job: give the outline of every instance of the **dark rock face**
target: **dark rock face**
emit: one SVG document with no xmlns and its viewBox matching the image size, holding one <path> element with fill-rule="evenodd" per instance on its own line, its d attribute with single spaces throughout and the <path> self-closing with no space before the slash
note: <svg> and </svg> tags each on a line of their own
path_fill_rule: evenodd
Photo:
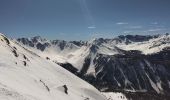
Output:
<svg viewBox="0 0 170 100">
<path fill-rule="evenodd" d="M 93 43 L 93 44 L 98 45 L 100 45 L 104 43 L 108 43 L 113 42 L 114 44 L 113 45 L 121 43 L 124 43 L 128 45 L 129 44 L 133 42 L 142 42 L 147 41 L 154 38 L 158 38 L 160 36 L 158 35 L 151 36 L 149 35 L 144 36 L 146 35 L 121 35 L 115 38 L 108 39 L 100 38 L 94 40 Z"/>
<path fill-rule="evenodd" d="M 91 58 L 89 57 L 87 57 L 84 62 L 82 69 L 81 69 L 80 73 L 82 76 L 86 74 L 88 69 L 89 69 L 89 67 L 91 62 Z"/>
<path fill-rule="evenodd" d="M 134 90 L 132 89 L 139 90 L 144 90 L 158 92 L 158 91 L 161 92 L 168 93 L 169 90 L 170 92 L 169 84 L 167 80 L 170 80 L 170 75 L 169 73 L 170 71 L 168 67 L 170 64 L 163 65 L 165 64 L 163 63 L 153 63 L 154 59 L 153 61 L 152 56 L 156 56 L 154 55 L 156 54 L 148 56 L 134 53 L 135 54 L 123 55 L 116 55 L 111 57 L 104 55 L 97 55 L 96 59 L 94 59 L 95 68 L 97 73 L 96 76 L 96 82 L 91 82 L 99 88 L 101 89 L 103 88 L 111 90 L 111 89 L 115 90 L 116 89 L 120 90 L 121 89 L 125 89 Z M 160 83 L 161 81 L 161 88 L 158 88 L 158 90 L 155 89 L 153 84 L 155 84 Z M 162 59 L 162 60 L 158 58 L 158 61 L 164 61 L 164 59 Z M 163 56 L 162 52 L 158 55 Z M 102 72 L 101 70 L 102 67 Z"/>
<path fill-rule="evenodd" d="M 148 36 L 140 35 L 122 35 L 117 37 L 120 38 L 122 40 L 128 40 L 134 42 L 140 42 L 147 41 L 151 39 L 156 38 L 159 36 L 157 35 L 153 36 L 147 35 Z"/>
<path fill-rule="evenodd" d="M 62 40 L 55 40 L 51 42 L 53 45 L 58 45 L 59 46 L 61 50 L 63 50 L 67 43 L 66 41 Z"/>
<path fill-rule="evenodd" d="M 38 47 L 36 48 L 42 51 L 44 51 L 46 47 L 47 47 L 51 44 L 47 43 L 41 44 L 42 43 L 37 43 L 36 47 Z"/>
<path fill-rule="evenodd" d="M 31 47 L 34 47 L 34 45 L 29 39 L 25 38 L 20 38 L 16 40 L 24 44 L 25 45 L 27 45 Z"/>
<path fill-rule="evenodd" d="M 46 50 L 44 49 L 50 45 L 48 42 L 43 43 L 39 43 L 47 40 L 41 38 L 40 36 L 35 36 L 37 37 L 32 37 L 31 39 L 25 38 L 21 38 L 17 39 L 17 41 L 25 45 L 27 45 L 31 47 L 35 47 L 40 50 L 42 51 Z"/>
<path fill-rule="evenodd" d="M 15 57 L 18 57 L 19 56 L 16 51 L 17 50 L 12 50 L 13 53 Z"/>
<path fill-rule="evenodd" d="M 9 46 L 10 42 L 11 41 L 7 40 L 9 39 L 3 36 L 4 39 Z"/>
<path fill-rule="evenodd" d="M 102 91 L 123 91 L 130 90 L 141 91 L 145 91 L 144 93 L 168 94 L 169 96 L 170 89 L 169 85 L 170 75 L 170 52 L 169 50 L 165 50 L 155 54 L 149 55 L 142 55 L 140 51 L 134 51 L 136 50 L 131 51 L 124 51 L 124 54 L 121 55 L 119 54 L 111 56 L 107 55 L 99 54 L 98 53 L 93 61 L 94 66 L 95 64 L 95 76 L 89 75 L 86 74 L 89 64 L 91 60 L 89 56 L 85 61 L 81 71 L 77 75 L 83 79 L 87 81 L 93 85 L 97 88 Z M 69 70 L 66 66 L 65 69 Z"/>
<path fill-rule="evenodd" d="M 66 64 L 60 63 L 56 63 L 59 65 L 68 70 L 74 74 L 77 75 L 79 73 L 77 72 L 78 70 L 69 63 L 64 63 Z"/>
<path fill-rule="evenodd" d="M 61 49 L 59 50 L 65 50 L 63 49 L 68 48 L 72 49 L 75 45 L 76 46 L 80 47 L 87 44 L 86 42 L 82 41 L 71 41 L 57 40 L 48 41 L 45 39 L 43 39 L 39 36 L 35 36 L 37 37 L 27 38 L 21 38 L 17 39 L 17 41 L 25 45 L 32 47 L 34 47 L 39 50 L 43 51 L 47 48 L 51 46 L 56 46 L 56 47 Z"/>
<path fill-rule="evenodd" d="M 169 100 L 170 96 L 170 95 L 166 95 L 158 94 L 150 92 L 144 93 L 146 92 L 137 92 L 133 93 L 129 92 L 123 92 L 128 100 Z"/>
<path fill-rule="evenodd" d="M 64 91 L 67 95 L 68 94 L 68 90 L 67 85 L 63 85 Z"/>
<path fill-rule="evenodd" d="M 87 44 L 86 42 L 82 41 L 70 41 L 70 43 L 74 43 L 73 44 L 80 47 Z"/>
</svg>

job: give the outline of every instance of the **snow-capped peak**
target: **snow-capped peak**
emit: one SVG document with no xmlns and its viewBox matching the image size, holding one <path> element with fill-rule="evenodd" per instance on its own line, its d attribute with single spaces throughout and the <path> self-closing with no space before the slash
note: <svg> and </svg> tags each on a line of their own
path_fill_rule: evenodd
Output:
<svg viewBox="0 0 170 100">
<path fill-rule="evenodd" d="M 68 71 L 64 69 L 60 66 L 53 62 L 36 55 L 36 54 L 19 44 L 9 39 L 3 35 L 0 35 L 0 46 L 1 50 L 0 55 L 0 100 L 59 100 L 89 100 L 87 99 L 94 100 L 106 100 L 106 97 L 102 95 L 99 91 L 89 84 L 76 76 L 72 74 Z"/>
<path fill-rule="evenodd" d="M 138 50 L 145 54 L 149 54 L 156 53 L 162 51 L 165 47 L 169 47 L 170 43 L 170 35 L 168 34 L 164 34 L 166 35 L 157 35 L 152 37 L 154 38 L 151 38 L 147 41 L 137 42 L 133 42 L 127 45 L 121 44 L 117 45 L 118 47 L 124 50 Z M 149 37 L 151 37 L 150 35 Z"/>
<path fill-rule="evenodd" d="M 91 79 L 102 83 L 98 85 L 103 85 L 105 86 L 98 88 L 104 90 L 109 88 L 110 84 L 110 80 L 114 83 L 110 86 L 116 88 L 121 89 L 123 88 L 124 91 L 151 91 L 147 89 L 151 88 L 152 91 L 156 91 L 158 93 L 163 93 L 164 89 L 161 83 L 166 84 L 168 83 L 163 80 L 156 79 L 163 76 L 157 74 L 157 67 L 154 66 L 162 66 L 161 70 L 160 68 L 161 73 L 164 73 L 165 66 L 161 63 L 160 65 L 154 64 L 149 60 L 155 60 L 151 57 L 153 56 L 160 61 L 165 62 L 161 60 L 164 59 L 166 64 L 168 59 L 168 47 L 170 46 L 169 37 L 170 35 L 166 34 L 167 35 L 144 36 L 137 35 L 133 36 L 133 35 L 122 36 L 110 39 L 96 38 L 91 40 L 87 42 L 73 42 L 61 40 L 56 40 L 48 42 L 49 44 L 45 49 L 41 51 L 36 49 L 35 47 L 25 47 L 28 49 L 35 52 L 44 58 L 48 58 L 52 61 L 62 66 L 66 69 L 77 75 L 79 75 L 91 82 Z M 147 79 L 146 85 L 144 86 L 142 85 L 145 80 L 139 79 L 139 81 L 137 77 L 143 77 Z M 149 67 L 149 72 L 144 70 L 146 66 L 147 70 Z M 166 74 L 164 76 L 168 77 L 170 75 Z M 98 86 L 97 82 L 94 86 Z M 131 72 L 130 75 L 126 72 Z M 161 58 L 157 58 L 158 55 Z M 166 48 L 166 52 L 164 48 Z M 104 84 L 109 84 L 105 85 Z"/>
</svg>

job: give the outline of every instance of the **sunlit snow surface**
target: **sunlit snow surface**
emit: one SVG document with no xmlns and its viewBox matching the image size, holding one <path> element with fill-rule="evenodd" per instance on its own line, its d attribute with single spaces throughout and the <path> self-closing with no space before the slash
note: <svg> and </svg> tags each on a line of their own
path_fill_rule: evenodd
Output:
<svg viewBox="0 0 170 100">
<path fill-rule="evenodd" d="M 136 42 L 129 44 L 128 45 L 124 44 L 117 45 L 118 47 L 124 50 L 137 50 L 142 51 L 143 54 L 150 54 L 160 52 L 163 48 L 168 47 L 169 47 L 170 43 L 170 35 L 161 35 L 157 38 L 154 38 L 149 40 L 149 41 L 140 42 Z"/>
<path fill-rule="evenodd" d="M 107 98 L 109 100 L 128 100 L 124 94 L 120 93 L 114 93 L 108 92 L 110 93 L 103 93 Z"/>
<path fill-rule="evenodd" d="M 101 38 L 97 39 L 96 38 L 89 41 L 81 46 L 79 46 L 69 42 L 66 42 L 66 45 L 64 45 L 64 49 L 61 49 L 60 44 L 62 44 L 62 40 L 53 40 L 56 41 L 60 41 L 55 43 L 57 44 L 52 44 L 51 42 L 45 41 L 51 45 L 47 47 L 46 47 L 44 51 L 42 51 L 36 48 L 36 46 L 32 47 L 28 45 L 29 44 L 23 45 L 20 41 L 19 44 L 20 44 L 31 51 L 32 51 L 39 55 L 43 58 L 49 57 L 51 61 L 55 62 L 56 63 L 62 63 L 66 64 L 68 63 L 75 67 L 78 71 L 79 72 L 81 72 L 84 66 L 86 59 L 90 60 L 90 63 L 87 70 L 86 74 L 89 75 L 93 75 L 94 77 L 103 70 L 103 68 L 105 67 L 101 66 L 100 70 L 96 71 L 95 68 L 94 60 L 99 58 L 98 57 L 97 54 L 101 54 L 105 56 L 110 56 L 118 54 L 124 55 L 124 49 L 125 51 L 132 50 L 138 50 L 142 53 L 147 55 L 148 54 L 153 54 L 162 51 L 165 47 L 169 47 L 170 43 L 170 35 L 165 34 L 167 35 L 161 35 L 154 37 L 151 38 L 145 41 L 144 39 L 142 42 L 132 41 L 130 39 L 128 43 L 127 40 L 129 38 L 123 39 L 121 40 L 116 38 L 110 39 L 105 39 Z M 161 81 L 155 83 L 154 84 L 152 80 L 149 81 L 153 89 L 158 93 L 162 92 L 162 88 L 160 84 L 162 84 Z M 39 43 L 46 42 L 41 39 L 37 39 Z M 125 81 L 126 84 L 130 84 L 129 80 L 127 78 Z M 149 67 L 150 64 L 146 59 L 145 61 Z M 150 79 L 150 75 L 146 78 Z M 141 62 L 141 67 L 144 66 Z M 119 86 L 120 86 L 119 82 L 117 82 Z M 123 71 L 119 70 L 123 73 Z"/>
<path fill-rule="evenodd" d="M 0 100 L 106 100 L 106 97 L 102 94 L 96 89 L 92 86 L 86 82 L 77 77 L 53 62 L 45 59 L 26 49 L 14 42 L 10 41 L 9 45 L 2 34 L 0 34 Z M 65 88 L 62 86 L 66 85 L 68 90 L 67 89 L 68 94 L 65 93 Z"/>
<path fill-rule="evenodd" d="M 84 62 L 86 57 L 90 56 L 92 61 L 94 57 L 95 59 L 96 54 L 113 55 L 117 54 L 121 54 L 121 51 L 117 49 L 117 47 L 123 50 L 138 50 L 142 52 L 144 54 L 150 54 L 159 52 L 164 48 L 169 46 L 170 44 L 170 35 L 160 35 L 159 37 L 150 39 L 149 41 L 136 42 L 132 42 L 127 45 L 125 42 L 127 41 L 123 41 L 120 43 L 113 39 L 111 39 L 105 43 L 101 43 L 99 47 L 98 42 L 100 43 L 101 42 L 100 39 L 94 39 L 90 41 L 88 41 L 88 45 L 84 45 L 80 47 L 73 44 L 68 43 L 66 47 L 62 50 L 56 45 L 52 45 L 48 47 L 43 51 L 41 51 L 37 49 L 34 47 L 33 48 L 27 45 L 22 45 L 24 46 L 28 49 L 35 52 L 37 54 L 44 58 L 48 57 L 52 60 L 59 63 L 67 63 L 67 62 L 71 64 L 80 71 L 82 68 Z M 94 45 L 98 47 L 96 51 L 92 55 L 90 49 L 92 45 Z M 87 73 L 92 73 L 94 72 L 93 63 L 91 63 L 89 69 Z M 43 41 L 39 41 L 40 43 Z M 46 41 L 49 43 L 51 42 Z M 21 42 L 20 44 L 22 44 Z"/>
</svg>

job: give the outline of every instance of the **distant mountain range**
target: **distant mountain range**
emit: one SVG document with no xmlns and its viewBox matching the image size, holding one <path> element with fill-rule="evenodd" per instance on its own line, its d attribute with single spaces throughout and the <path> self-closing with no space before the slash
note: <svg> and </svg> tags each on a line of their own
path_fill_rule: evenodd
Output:
<svg viewBox="0 0 170 100">
<path fill-rule="evenodd" d="M 25 38 L 13 39 L 13 41 L 39 56 L 57 64 L 68 70 L 79 77 L 88 82 L 94 86 L 101 91 L 106 92 L 122 92 L 131 98 L 137 97 L 131 94 L 135 93 L 138 94 L 138 93 L 142 94 L 147 97 L 141 100 L 151 100 L 150 98 L 154 98 L 153 100 L 161 100 L 163 97 L 165 100 L 169 100 L 166 98 L 170 97 L 170 34 L 165 34 L 163 35 L 152 35 L 154 36 L 148 35 L 147 36 L 141 35 L 125 35 L 127 36 L 122 35 L 117 37 L 108 39 L 100 38 L 96 38 L 89 41 L 74 41 L 54 40 L 50 40 L 44 39 L 39 36 L 34 37 L 30 38 Z"/>
<path fill-rule="evenodd" d="M 50 58 L 45 58 L 45 59 L 36 52 L 35 53 L 33 49 L 30 48 L 38 49 L 37 50 L 41 52 L 53 45 L 58 44 L 58 42 L 53 40 L 53 44 L 50 43 L 46 40 L 39 37 L 35 37 L 30 39 L 22 39 L 22 41 L 26 46 L 27 44 L 27 48 L 20 43 L 15 40 L 16 39 L 12 40 L 8 38 L 4 35 L 0 33 L 0 100 L 106 100 L 110 99 L 123 100 L 127 100 L 126 96 L 124 94 L 116 92 L 104 93 L 103 93 L 99 91 L 94 87 L 88 83 L 71 73 L 54 62 L 51 61 Z M 63 40 L 59 42 L 64 45 L 64 49 L 61 44 L 62 51 L 63 50 L 67 47 L 66 46 L 71 49 L 75 48 L 74 45 L 66 45 Z"/>
</svg>

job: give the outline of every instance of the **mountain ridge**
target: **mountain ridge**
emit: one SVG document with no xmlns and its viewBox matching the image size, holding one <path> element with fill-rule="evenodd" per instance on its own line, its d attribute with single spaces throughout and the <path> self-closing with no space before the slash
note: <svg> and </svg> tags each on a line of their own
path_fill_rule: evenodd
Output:
<svg viewBox="0 0 170 100">
<path fill-rule="evenodd" d="M 110 94 L 106 94 L 104 95 L 91 85 L 76 76 L 63 68 L 57 64 L 47 59 L 42 58 L 42 57 L 25 47 L 19 44 L 14 40 L 8 39 L 5 35 L 1 34 L 0 35 L 0 49 L 1 47 L 0 58 L 0 99 L 3 100 L 57 100 L 66 100 L 70 99 L 75 100 L 106 100 L 111 96 L 116 96 L 118 100 L 119 96 L 124 96 L 124 100 L 126 100 L 126 97 L 122 94 L 115 94 L 117 93 Z"/>
<path fill-rule="evenodd" d="M 66 69 L 85 80 L 93 85 L 101 91 L 111 91 L 109 92 L 118 91 L 125 92 L 129 91 L 134 92 L 141 92 L 154 94 L 154 93 L 158 94 L 169 95 L 170 88 L 169 85 L 170 70 L 168 66 L 170 65 L 169 61 L 170 59 L 168 56 L 170 54 L 169 50 L 170 42 L 170 37 L 169 33 L 164 35 L 146 36 L 133 35 L 122 36 L 110 39 L 104 39 L 102 38 L 96 39 L 86 42 L 80 46 L 77 45 L 73 47 L 67 45 L 71 43 L 66 41 L 63 49 L 58 49 L 57 45 L 48 47 L 43 51 L 38 52 L 42 57 L 49 57 L 53 61 L 58 64 L 62 66 Z M 30 50 L 36 51 L 38 50 L 34 48 Z M 55 52 L 49 52 L 50 50 Z M 27 45 L 25 46 L 30 49 Z"/>
</svg>

